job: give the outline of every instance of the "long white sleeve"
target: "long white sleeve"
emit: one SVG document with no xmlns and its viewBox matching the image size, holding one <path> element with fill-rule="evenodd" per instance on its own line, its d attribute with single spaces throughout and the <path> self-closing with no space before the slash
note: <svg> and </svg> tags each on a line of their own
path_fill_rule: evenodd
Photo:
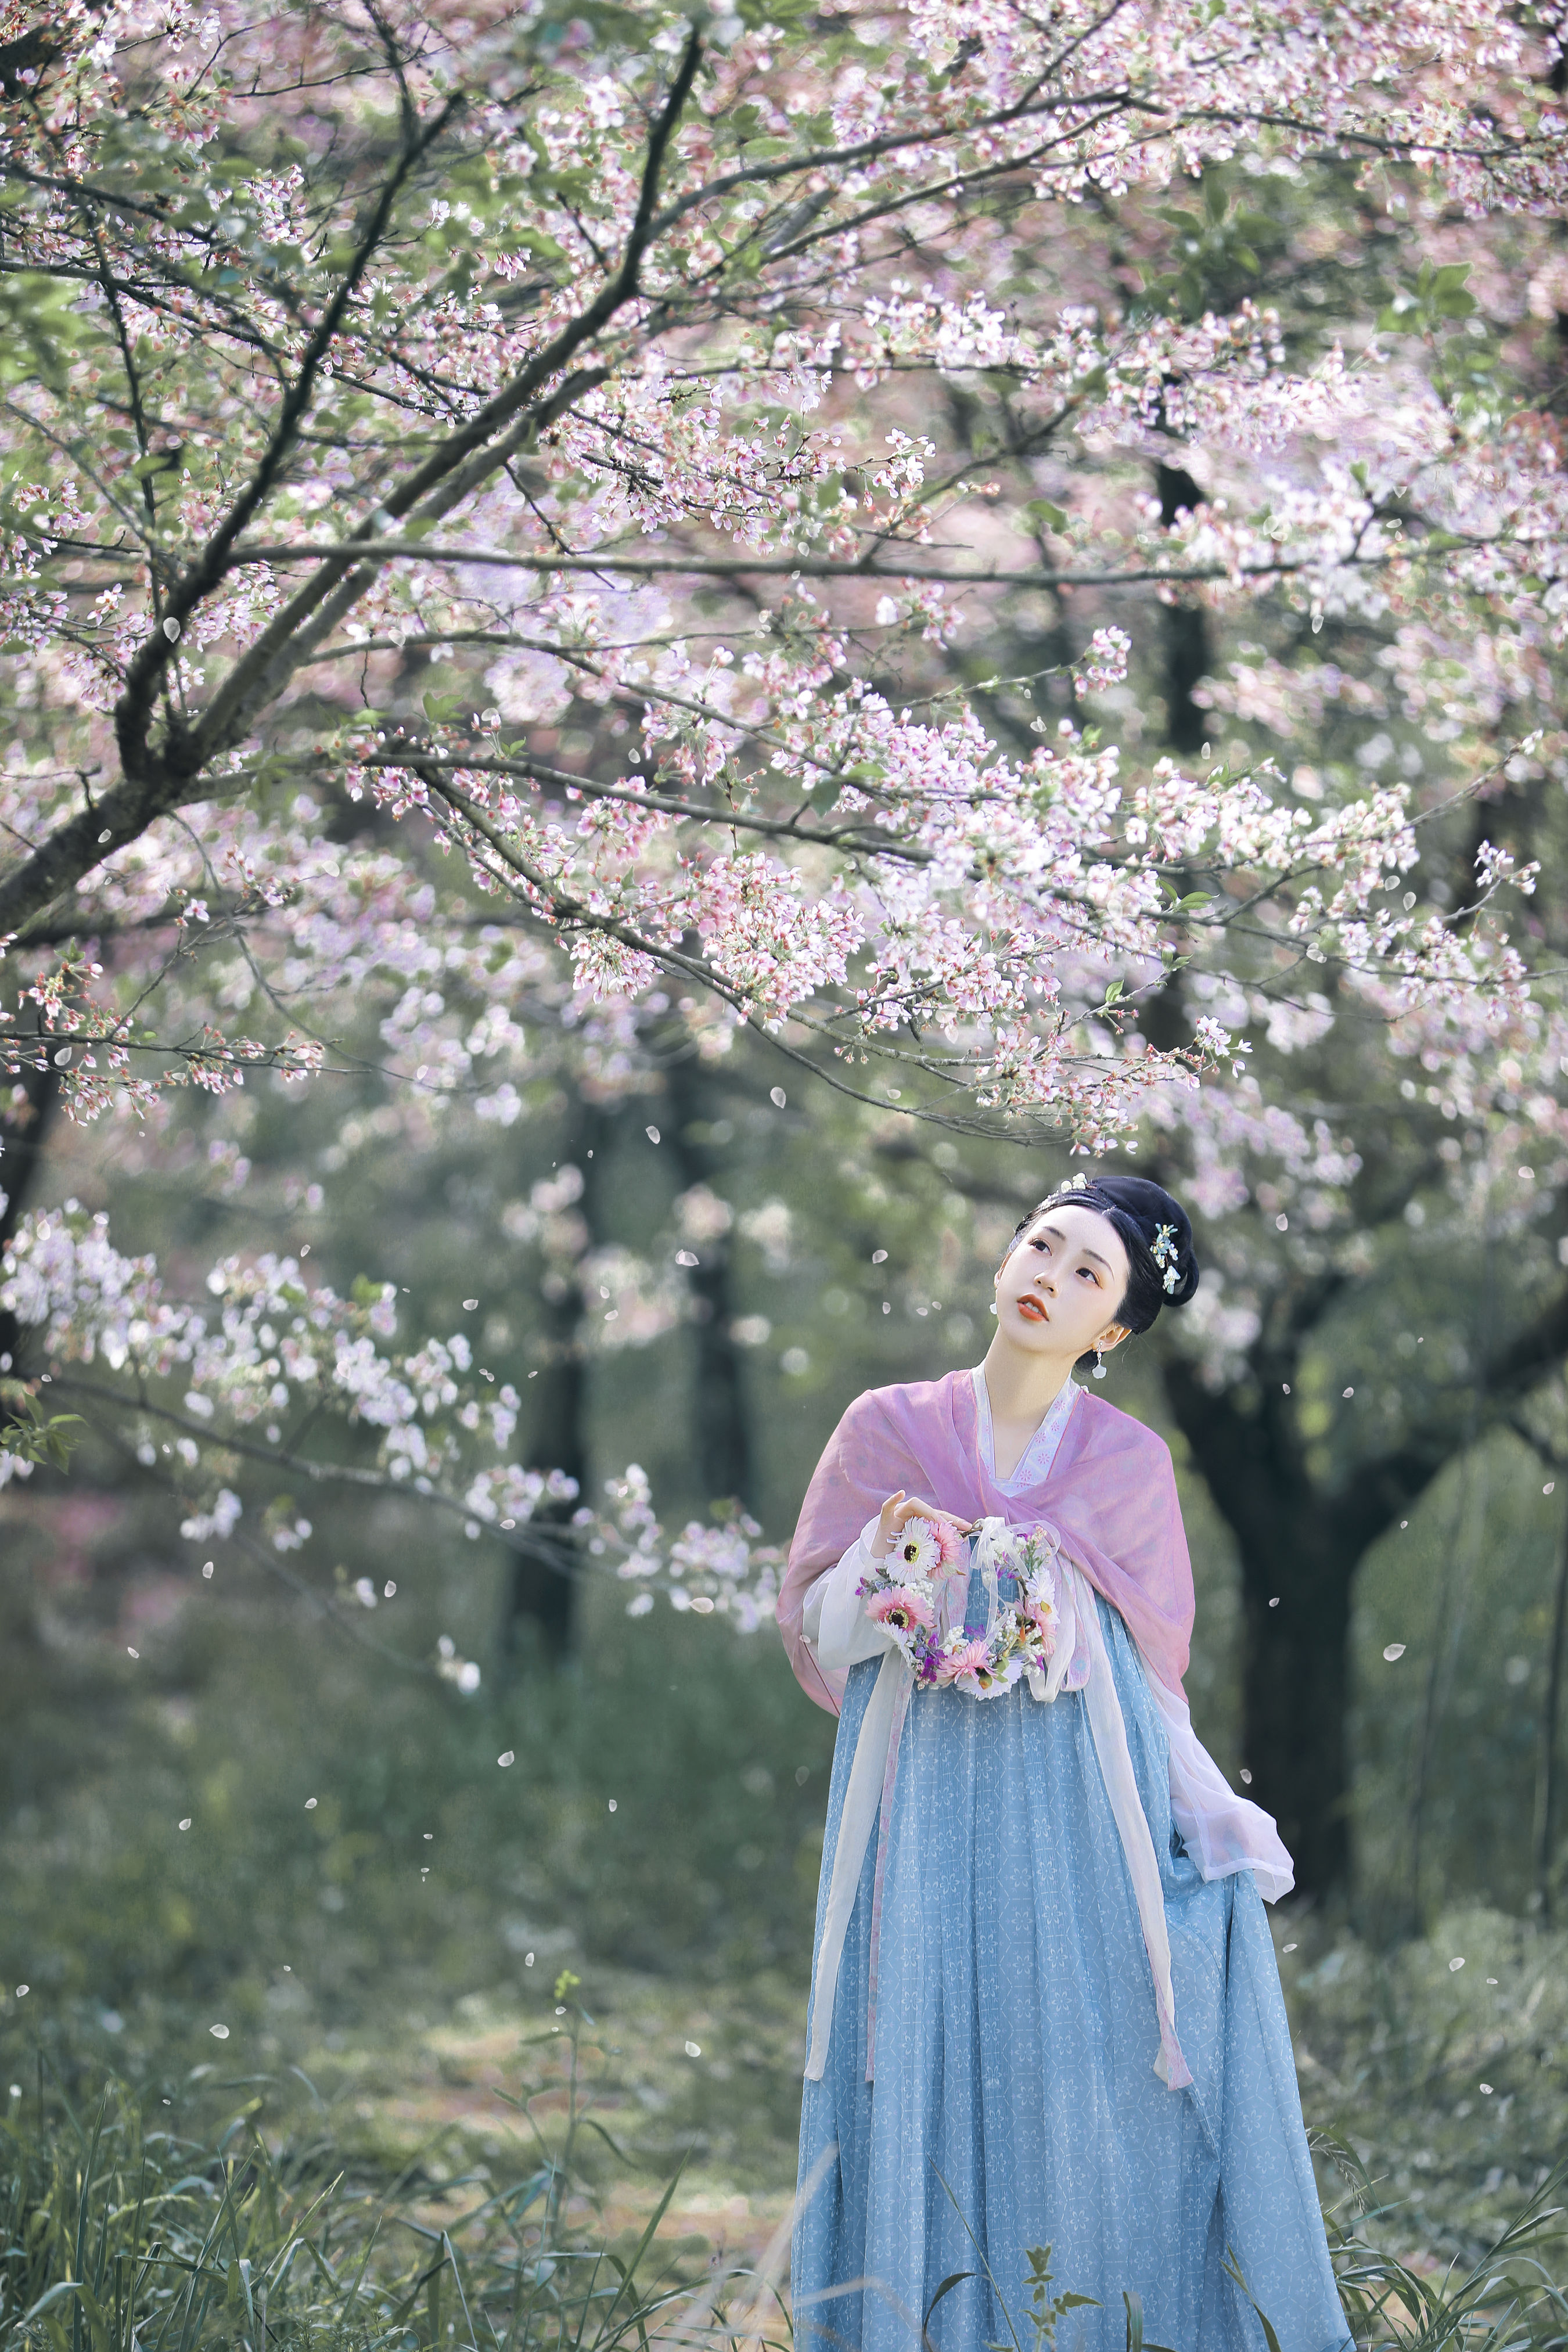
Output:
<svg viewBox="0 0 1568 2352">
<path fill-rule="evenodd" d="M 803 1630 L 815 1647 L 820 1665 L 839 1671 L 893 1647 L 891 1637 L 868 1617 L 857 1588 L 868 1567 L 879 1521 L 872 1519 L 834 1568 L 825 1572 L 808 1590 L 803 1610 Z"/>
<path fill-rule="evenodd" d="M 1292 1859 L 1279 1839 L 1275 1822 L 1260 1807 L 1236 1793 L 1194 1732 L 1187 1704 L 1166 1686 L 1145 1663 L 1145 1678 L 1163 1722 L 1169 1741 L 1172 1808 L 1173 1820 L 1204 1879 L 1212 1880 L 1250 1868 L 1264 1900 L 1272 1903 L 1291 1891 L 1294 1884 Z"/>
</svg>

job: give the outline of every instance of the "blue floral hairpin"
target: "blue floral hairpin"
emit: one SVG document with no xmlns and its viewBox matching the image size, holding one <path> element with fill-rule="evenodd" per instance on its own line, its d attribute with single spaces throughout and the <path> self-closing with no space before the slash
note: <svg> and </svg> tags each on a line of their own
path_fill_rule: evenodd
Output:
<svg viewBox="0 0 1568 2352">
<path fill-rule="evenodd" d="M 1179 1245 L 1174 1226 L 1166 1223 L 1158 1227 L 1152 1245 L 1152 1254 L 1156 1265 L 1162 1271 L 1163 1290 L 1167 1295 L 1174 1293 L 1179 1282 Z"/>
</svg>

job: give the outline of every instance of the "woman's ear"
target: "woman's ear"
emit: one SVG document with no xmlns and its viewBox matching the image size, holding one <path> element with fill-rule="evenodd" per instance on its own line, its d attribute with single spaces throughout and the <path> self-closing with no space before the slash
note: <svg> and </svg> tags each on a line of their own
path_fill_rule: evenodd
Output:
<svg viewBox="0 0 1568 2352">
<path fill-rule="evenodd" d="M 1111 1324 L 1093 1344 L 1098 1351 L 1109 1352 L 1132 1335 L 1128 1328 L 1118 1324 Z"/>
</svg>

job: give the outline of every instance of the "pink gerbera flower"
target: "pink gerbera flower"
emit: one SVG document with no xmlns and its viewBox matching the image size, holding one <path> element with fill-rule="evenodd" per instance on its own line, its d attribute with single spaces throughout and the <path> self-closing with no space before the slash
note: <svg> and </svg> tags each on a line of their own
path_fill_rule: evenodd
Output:
<svg viewBox="0 0 1568 2352">
<path fill-rule="evenodd" d="M 960 1559 L 963 1549 L 963 1539 L 951 1523 L 944 1521 L 935 1521 L 931 1524 L 935 1539 L 940 1567 L 944 1570 L 950 1569 Z"/>
<path fill-rule="evenodd" d="M 953 1684 L 974 1694 L 978 1693 L 977 1674 L 986 1666 L 989 1655 L 987 1640 L 983 1636 L 961 1641 L 945 1650 L 940 1661 L 939 1676 L 942 1681 Z"/>
<path fill-rule="evenodd" d="M 906 1571 L 923 1580 L 947 1573 L 960 1556 L 962 1540 L 950 1524 L 921 1516 L 910 1517 L 896 1541 L 894 1556 Z"/>
<path fill-rule="evenodd" d="M 1034 1628 L 1038 1637 L 1037 1646 L 1047 1657 L 1053 1655 L 1059 1620 L 1057 1609 L 1050 1601 L 1033 1596 L 1023 1603 L 1023 1615 Z"/>
<path fill-rule="evenodd" d="M 874 1593 L 866 1601 L 867 1613 L 875 1622 L 896 1633 L 912 1633 L 918 1629 L 929 1629 L 935 1623 L 934 1612 L 930 1603 L 918 1594 L 904 1587 L 890 1587 Z"/>
</svg>

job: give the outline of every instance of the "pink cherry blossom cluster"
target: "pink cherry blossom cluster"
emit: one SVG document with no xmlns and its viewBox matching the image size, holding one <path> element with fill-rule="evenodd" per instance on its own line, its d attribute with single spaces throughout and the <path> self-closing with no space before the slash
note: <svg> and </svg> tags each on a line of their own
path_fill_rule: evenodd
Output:
<svg viewBox="0 0 1568 2352">
<path fill-rule="evenodd" d="M 1353 165 L 1354 205 L 1298 239 L 1347 269 L 1373 234 L 1403 228 L 1471 282 L 1517 340 L 1563 296 L 1554 238 L 1568 160 L 1544 40 L 1500 0 L 1252 0 L 1029 10 L 1014 0 L 919 0 L 819 40 L 772 24 L 703 32 L 657 7 L 550 46 L 528 7 L 421 5 L 374 40 L 343 11 L 60 0 L 45 58 L 0 99 L 14 283 L 39 289 L 42 364 L 7 400 L 0 542 L 8 743 L 0 762 L 1 1066 L 55 1069 L 74 1118 L 155 1113 L 171 1088 L 314 1078 L 362 1019 L 429 1121 L 459 1097 L 508 1124 L 542 1073 L 609 1094 L 655 1088 L 647 1027 L 671 1016 L 713 1057 L 748 1025 L 857 1092 L 891 1055 L 937 1099 L 1100 1149 L 1177 1134 L 1205 1198 L 1273 1185 L 1283 1214 L 1330 1215 L 1352 1155 L 1327 1123 L 1265 1100 L 1254 1032 L 1279 1055 L 1308 1053 L 1348 1006 L 1409 1084 L 1502 1138 L 1560 1122 L 1563 1012 L 1531 909 L 1533 867 L 1484 840 L 1463 907 L 1435 899 L 1422 853 L 1447 803 L 1556 769 L 1568 604 L 1568 485 L 1558 416 L 1448 367 L 1433 305 L 1309 338 L 1261 299 L 1214 310 L 1152 298 L 1172 212 L 1207 184 L 1304 182 L 1330 153 Z M 1271 735 L 1276 754 L 1148 758 L 1139 729 L 1165 605 L 1237 630 L 1195 706 Z M 505 1510 L 510 1470 L 455 1465 L 497 1411 L 435 1341 L 400 1366 L 385 1468 L 439 1476 Z M 637 1343 L 682 1311 L 666 1276 L 628 1255 L 595 1261 L 595 1346 Z M 1325 781 L 1320 739 L 1351 719 L 1420 731 L 1415 769 L 1394 747 Z M 1179 978 L 1193 1010 L 1181 1045 L 1156 1048 L 1133 1010 Z M 392 1378 L 345 1305 L 343 1377 Z M 1178 461 L 1192 482 L 1170 523 L 1148 482 Z M 1101 617 L 1124 591 L 1151 625 Z M 562 1231 L 567 1202 L 524 1212 Z M 1093 695 L 1098 730 L 1063 714 Z M 991 420 L 961 447 L 960 410 Z"/>
<path fill-rule="evenodd" d="M 53 1399 L 93 1404 L 152 1466 L 162 1465 L 184 1505 L 180 1533 L 193 1542 L 232 1537 L 245 1512 L 232 1482 L 241 1461 L 255 1455 L 295 1476 L 412 1495 L 458 1520 L 468 1536 L 512 1534 L 547 1508 L 577 1500 L 576 1485 L 559 1472 L 527 1468 L 509 1457 L 521 1404 L 517 1389 L 479 1364 L 465 1331 L 398 1349 L 396 1291 L 392 1284 L 362 1282 L 346 1300 L 310 1278 L 296 1257 L 224 1258 L 209 1270 L 201 1303 L 173 1296 L 151 1255 L 128 1257 L 113 1246 L 107 1218 L 69 1203 L 24 1218 L 0 1268 L 0 1303 L 37 1342 Z M 768 1606 L 777 1567 L 750 1520 L 721 1530 L 694 1526 L 668 1536 L 651 1513 L 644 1475 L 634 1467 L 612 1485 L 605 1511 L 583 1505 L 575 1518 L 587 1556 L 701 1612 L 721 1602 L 739 1625 L 753 1629 Z M 375 1432 L 374 1465 L 341 1469 L 294 1454 L 287 1432 L 306 1418 Z M 291 1519 L 266 1528 L 272 1549 L 296 1549 L 310 1537 L 310 1524 Z M 0 1448 L 0 1487 L 32 1472 L 28 1457 Z"/>
</svg>

